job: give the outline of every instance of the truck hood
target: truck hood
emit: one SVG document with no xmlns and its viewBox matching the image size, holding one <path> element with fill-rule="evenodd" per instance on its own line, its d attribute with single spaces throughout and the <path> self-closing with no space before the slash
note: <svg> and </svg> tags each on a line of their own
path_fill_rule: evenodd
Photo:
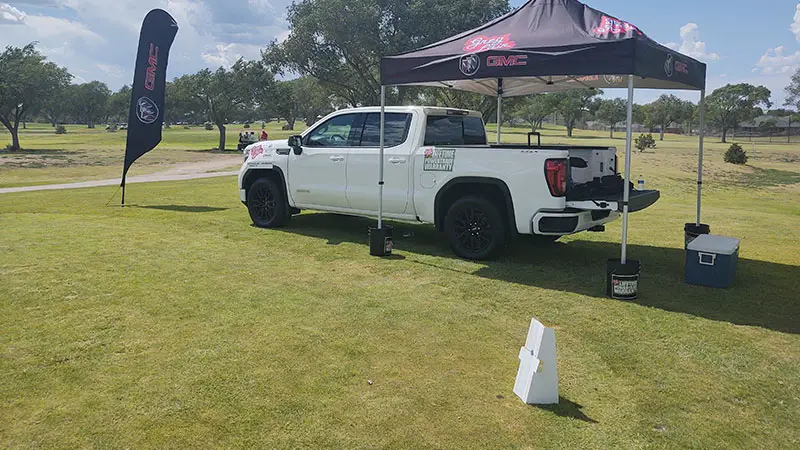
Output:
<svg viewBox="0 0 800 450">
<path fill-rule="evenodd" d="M 286 145 L 286 140 L 284 139 L 277 140 L 261 141 L 250 145 L 245 148 L 243 152 L 246 161 L 266 160 L 271 162 L 276 149 Z"/>
</svg>

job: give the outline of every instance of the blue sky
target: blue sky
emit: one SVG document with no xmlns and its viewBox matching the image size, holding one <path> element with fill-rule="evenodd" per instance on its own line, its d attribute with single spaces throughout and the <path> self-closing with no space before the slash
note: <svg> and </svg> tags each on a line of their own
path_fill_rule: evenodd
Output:
<svg viewBox="0 0 800 450">
<path fill-rule="evenodd" d="M 169 71 L 170 78 L 205 67 L 229 65 L 239 57 L 257 58 L 262 47 L 272 39 L 280 39 L 286 35 L 285 10 L 290 0 L 27 0 L 4 2 L 0 0 L 0 46 L 13 45 L 20 46 L 34 40 L 39 42 L 39 49 L 52 60 L 69 68 L 78 81 L 101 80 L 114 89 L 130 82 L 139 26 L 147 10 L 157 7 L 164 8 L 175 17 L 181 28 L 172 53 Z M 774 103 L 783 104 L 783 90 L 793 72 L 800 67 L 800 17 L 797 0 L 589 0 L 588 5 L 634 24 L 655 40 L 702 60 L 708 64 L 708 89 L 712 90 L 725 84 L 743 82 L 764 85 L 771 89 Z M 636 102 L 648 102 L 662 93 L 657 91 L 643 91 L 636 94 Z M 697 93 L 684 93 L 683 98 L 697 100 Z M 519 6 L 524 1 L 514 0 L 511 5 Z M 614 96 L 621 93 L 609 91 L 608 95 Z"/>
</svg>

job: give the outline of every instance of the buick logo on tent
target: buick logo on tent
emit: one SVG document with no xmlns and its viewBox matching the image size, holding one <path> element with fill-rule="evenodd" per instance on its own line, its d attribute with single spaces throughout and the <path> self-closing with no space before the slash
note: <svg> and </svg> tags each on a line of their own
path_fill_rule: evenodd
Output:
<svg viewBox="0 0 800 450">
<path fill-rule="evenodd" d="M 140 97 L 137 102 L 136 114 L 138 119 L 145 124 L 150 124 L 154 123 L 157 119 L 159 115 L 159 111 L 157 106 L 152 100 L 147 97 Z"/>
<path fill-rule="evenodd" d="M 674 72 L 674 58 L 672 54 L 668 54 L 667 58 L 665 62 L 664 67 L 665 72 L 668 77 L 672 77 L 672 76 Z"/>
<path fill-rule="evenodd" d="M 463 74 L 467 76 L 471 76 L 475 74 L 479 70 L 480 66 L 480 61 L 479 57 L 475 54 L 468 54 L 462 56 L 459 61 L 459 66 L 460 70 Z"/>
</svg>

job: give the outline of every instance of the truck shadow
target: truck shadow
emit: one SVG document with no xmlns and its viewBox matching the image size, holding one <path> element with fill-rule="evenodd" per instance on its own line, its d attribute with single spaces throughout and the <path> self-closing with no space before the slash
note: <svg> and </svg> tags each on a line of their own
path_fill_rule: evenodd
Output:
<svg viewBox="0 0 800 450">
<path fill-rule="evenodd" d="M 683 249 L 629 244 L 629 254 L 643 263 L 639 289 L 640 297 L 632 302 L 642 305 L 740 325 L 758 326 L 786 333 L 800 334 L 800 304 L 797 300 L 796 282 L 800 277 L 800 267 L 763 261 L 740 258 L 735 281 L 730 289 L 716 289 L 687 285 L 684 281 L 684 264 L 685 254 Z M 485 267 L 466 273 L 482 277 L 595 297 L 605 297 L 605 266 L 607 259 L 618 257 L 620 247 L 618 243 L 579 240 L 542 246 L 523 235 L 510 246 L 506 255 L 499 260 L 480 262 Z M 337 245 L 344 242 L 362 244 L 368 253 L 367 227 L 374 224 L 374 220 L 330 214 L 319 213 L 296 215 L 283 231 L 327 240 L 328 245 Z M 391 222 L 394 227 L 395 248 L 399 251 L 452 259 L 456 258 L 443 236 L 431 226 L 397 222 Z M 435 261 L 416 261 L 409 256 L 408 261 L 436 266 Z"/>
</svg>

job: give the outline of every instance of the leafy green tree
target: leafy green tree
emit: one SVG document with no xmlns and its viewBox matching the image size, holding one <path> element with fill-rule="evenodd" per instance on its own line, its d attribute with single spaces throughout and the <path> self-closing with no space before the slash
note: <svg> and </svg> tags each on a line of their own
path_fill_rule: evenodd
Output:
<svg viewBox="0 0 800 450">
<path fill-rule="evenodd" d="M 508 0 L 481 2 L 470 0 L 454 0 L 447 2 L 432 0 L 412 0 L 396 1 L 374 0 L 305 0 L 292 3 L 288 10 L 287 17 L 291 34 L 281 43 L 273 42 L 264 52 L 265 59 L 274 70 L 314 77 L 327 86 L 353 106 L 378 104 L 380 91 L 379 68 L 381 56 L 402 53 L 442 39 L 485 23 L 509 10 Z M 388 91 L 390 104 L 404 104 L 408 94 L 414 90 L 403 88 Z"/>
<path fill-rule="evenodd" d="M 627 119 L 627 103 L 624 99 L 618 98 L 616 99 L 610 99 L 606 100 L 602 99 L 599 102 L 599 106 L 595 114 L 595 117 L 609 126 L 610 132 L 610 137 L 613 138 L 614 126 L 619 122 Z"/>
<path fill-rule="evenodd" d="M 589 105 L 595 96 L 602 94 L 601 90 L 591 88 L 589 89 L 575 89 L 551 94 L 554 98 L 555 109 L 562 117 L 565 123 L 568 137 L 572 137 L 576 123 L 587 113 Z"/>
<path fill-rule="evenodd" d="M 789 106 L 795 109 L 792 111 L 786 111 L 782 116 L 788 117 L 789 122 L 787 129 L 787 136 L 788 142 L 791 142 L 791 127 L 796 111 L 800 111 L 800 69 L 798 69 L 791 78 L 790 84 L 785 88 L 786 98 L 783 106 Z"/>
<path fill-rule="evenodd" d="M 674 95 L 665 95 L 660 96 L 657 100 L 647 105 L 646 114 L 646 124 L 652 128 L 656 126 L 660 127 L 660 141 L 664 140 L 665 131 L 673 121 L 680 121 L 684 114 L 684 102 Z"/>
<path fill-rule="evenodd" d="M 66 68 L 61 68 L 51 62 L 47 62 L 45 57 L 36 50 L 33 43 L 21 48 L 8 46 L 0 55 L 0 121 L 10 132 L 12 139 L 11 150 L 17 150 L 21 149 L 18 132 L 20 121 L 24 119 L 29 112 L 41 107 L 49 98 L 69 84 L 72 76 L 68 73 Z"/>
<path fill-rule="evenodd" d="M 523 98 L 512 114 L 513 117 L 525 120 L 531 127 L 532 131 L 542 127 L 542 121 L 555 110 L 556 105 L 555 103 L 556 97 L 549 94 L 534 94 Z"/>
<path fill-rule="evenodd" d="M 48 98 L 43 101 L 39 110 L 39 115 L 45 119 L 54 127 L 63 122 L 70 113 L 71 109 L 69 93 L 69 90 L 65 85 L 54 90 Z"/>
<path fill-rule="evenodd" d="M 706 100 L 708 121 L 722 131 L 722 143 L 727 142 L 727 132 L 735 129 L 740 122 L 751 120 L 763 112 L 758 106 L 771 107 L 770 98 L 771 94 L 769 89 L 763 86 L 754 86 L 750 84 L 742 83 L 734 85 L 730 84 L 717 89 L 708 96 Z"/>
<path fill-rule="evenodd" d="M 255 90 L 258 85 L 254 82 L 255 78 L 251 71 L 251 64 L 261 64 L 238 60 L 230 70 L 221 67 L 213 72 L 206 68 L 195 74 L 185 75 L 174 80 L 170 89 L 170 99 L 178 103 L 188 111 L 201 113 L 216 126 L 219 132 L 219 150 L 225 150 L 226 142 L 226 124 L 231 120 L 243 109 L 251 107 Z"/>
<path fill-rule="evenodd" d="M 108 112 L 109 120 L 116 122 L 126 122 L 129 115 L 132 91 L 129 86 L 125 85 L 118 91 L 112 94 L 111 95 L 108 101 Z"/>
<path fill-rule="evenodd" d="M 108 103 L 111 96 L 111 92 L 105 83 L 97 81 L 69 86 L 68 92 L 73 110 L 74 117 L 79 121 L 87 124 L 88 128 L 93 128 L 107 116 L 108 110 Z"/>
</svg>

